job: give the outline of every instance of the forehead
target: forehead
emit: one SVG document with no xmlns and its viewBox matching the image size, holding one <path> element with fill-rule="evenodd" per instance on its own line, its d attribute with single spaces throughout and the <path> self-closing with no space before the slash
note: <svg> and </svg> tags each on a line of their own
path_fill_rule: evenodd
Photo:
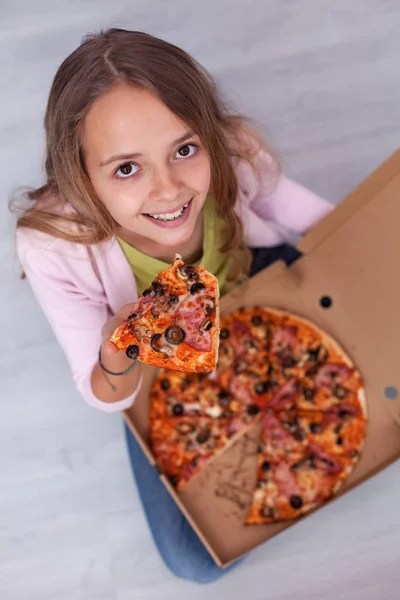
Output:
<svg viewBox="0 0 400 600">
<path fill-rule="evenodd" d="M 140 152 L 144 153 L 155 144 L 159 146 L 168 145 L 181 136 L 187 131 L 187 126 L 154 94 L 148 90 L 122 84 L 116 86 L 106 93 L 95 102 L 89 111 L 84 121 L 82 141 L 85 154 L 92 154 L 103 157 L 105 153 L 110 154 L 117 152 Z"/>
</svg>

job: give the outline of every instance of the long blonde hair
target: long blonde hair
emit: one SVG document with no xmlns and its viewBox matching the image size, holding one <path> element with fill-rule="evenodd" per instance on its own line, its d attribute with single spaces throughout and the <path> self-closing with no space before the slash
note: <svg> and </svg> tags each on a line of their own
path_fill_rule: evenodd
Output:
<svg viewBox="0 0 400 600">
<path fill-rule="evenodd" d="M 230 112 L 221 100 L 212 77 L 188 54 L 176 46 L 144 33 L 119 29 L 110 29 L 86 37 L 78 48 L 61 64 L 54 78 L 45 115 L 46 149 L 45 167 L 47 180 L 45 185 L 27 193 L 31 204 L 18 219 L 16 226 L 35 229 L 55 237 L 85 245 L 100 243 L 111 238 L 117 225 L 96 194 L 86 171 L 82 155 L 81 135 L 84 119 L 94 102 L 110 88 L 120 82 L 145 88 L 157 94 L 169 109 L 198 134 L 211 158 L 212 165 L 211 188 L 219 213 L 226 221 L 226 235 L 220 250 L 247 257 L 245 264 L 236 262 L 235 275 L 247 273 L 249 268 L 249 254 L 245 248 L 242 225 L 234 209 L 238 195 L 238 185 L 232 162 L 232 153 L 250 162 L 257 149 L 257 144 L 244 144 L 245 119 Z"/>
</svg>

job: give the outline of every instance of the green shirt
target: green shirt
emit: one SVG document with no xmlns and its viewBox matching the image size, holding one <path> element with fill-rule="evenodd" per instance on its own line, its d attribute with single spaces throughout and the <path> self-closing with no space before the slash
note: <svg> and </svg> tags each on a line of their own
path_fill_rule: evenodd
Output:
<svg viewBox="0 0 400 600">
<path fill-rule="evenodd" d="M 223 295 L 227 290 L 228 277 L 231 266 L 231 259 L 227 253 L 222 253 L 218 250 L 223 241 L 223 233 L 225 226 L 225 222 L 218 214 L 214 200 L 209 196 L 206 201 L 203 208 L 204 230 L 203 253 L 202 257 L 197 261 L 193 263 L 195 267 L 201 265 L 208 271 L 214 274 L 218 279 L 220 294 Z M 139 296 L 145 290 L 162 270 L 168 267 L 168 263 L 144 254 L 121 239 L 117 238 L 120 245 L 131 267 L 135 277 Z"/>
</svg>

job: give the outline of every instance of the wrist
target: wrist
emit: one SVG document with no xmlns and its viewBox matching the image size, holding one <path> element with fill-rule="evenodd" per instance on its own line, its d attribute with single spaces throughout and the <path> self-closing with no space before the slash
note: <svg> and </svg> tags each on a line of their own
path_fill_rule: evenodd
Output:
<svg viewBox="0 0 400 600">
<path fill-rule="evenodd" d="M 123 372 L 131 367 L 134 361 L 128 358 L 125 353 L 119 351 L 115 353 L 111 353 L 103 346 L 101 346 L 99 356 L 99 360 L 106 369 L 118 373 Z"/>
</svg>

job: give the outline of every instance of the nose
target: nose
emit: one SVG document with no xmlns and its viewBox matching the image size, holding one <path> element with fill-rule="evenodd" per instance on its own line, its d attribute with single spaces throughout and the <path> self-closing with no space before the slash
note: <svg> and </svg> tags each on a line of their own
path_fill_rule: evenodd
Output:
<svg viewBox="0 0 400 600">
<path fill-rule="evenodd" d="M 154 168 L 152 175 L 150 199 L 154 201 L 163 201 L 167 203 L 170 201 L 172 202 L 176 200 L 180 191 L 180 185 L 173 173 L 172 169 L 167 166 Z"/>
</svg>

